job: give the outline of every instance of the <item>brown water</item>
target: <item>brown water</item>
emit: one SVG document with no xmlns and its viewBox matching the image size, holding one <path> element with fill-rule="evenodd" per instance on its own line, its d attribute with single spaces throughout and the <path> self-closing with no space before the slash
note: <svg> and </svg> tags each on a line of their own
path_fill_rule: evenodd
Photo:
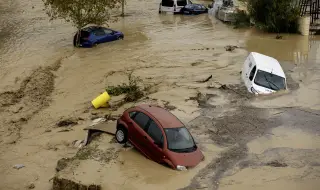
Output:
<svg viewBox="0 0 320 190">
<path fill-rule="evenodd" d="M 68 146 L 73 140 L 83 139 L 85 135 L 82 129 L 89 123 L 92 110 L 88 110 L 89 102 L 109 84 L 119 84 L 125 80 L 122 71 L 134 69 L 134 75 L 139 76 L 147 83 L 152 84 L 155 90 L 150 96 L 159 102 L 168 101 L 178 109 L 173 111 L 183 122 L 188 122 L 200 114 L 196 101 L 185 101 L 196 95 L 198 91 L 206 91 L 206 84 L 196 82 L 212 74 L 212 81 L 224 84 L 241 84 L 239 73 L 243 62 L 249 51 L 255 51 L 275 57 L 280 60 L 286 73 L 293 79 L 289 82 L 300 86 L 280 96 L 258 97 L 251 102 L 254 106 L 269 107 L 298 106 L 308 108 L 319 109 L 319 38 L 308 38 L 295 35 L 286 35 L 280 40 L 275 40 L 275 35 L 262 34 L 252 30 L 236 30 L 206 15 L 192 16 L 158 14 L 158 1 L 129 1 L 126 10 L 129 16 L 109 25 L 114 29 L 122 31 L 125 36 L 125 40 L 103 44 L 91 49 L 73 49 L 72 40 L 75 29 L 62 21 L 49 22 L 42 9 L 42 2 L 38 0 L 27 0 L 25 1 L 10 1 L 10 4 L 0 2 L 1 18 L 0 39 L 5 39 L 0 47 L 0 93 L 12 91 L 11 96 L 0 96 L 0 103 L 10 99 L 12 94 L 22 95 L 17 103 L 0 108 L 0 134 L 1 138 L 0 171 L 3 183 L 0 184 L 0 189 L 21 189 L 30 183 L 34 183 L 37 189 L 49 189 L 51 185 L 48 181 L 55 173 L 54 168 L 58 159 L 74 155 L 76 150 Z M 218 155 L 221 150 L 204 136 L 195 134 L 195 138 L 203 144 L 203 150 L 208 159 L 193 170 L 182 174 L 170 170 L 147 160 L 135 151 L 131 150 L 121 151 L 119 158 L 125 162 L 125 167 L 118 163 L 104 165 L 102 169 L 100 163 L 90 160 L 81 162 L 80 167 L 74 169 L 80 179 L 101 182 L 109 189 L 143 189 L 160 189 L 164 187 L 168 189 L 176 189 L 187 185 L 197 172 Z M 70 132 L 60 133 L 54 124 L 64 117 L 80 117 L 86 118 Z M 210 103 L 222 108 L 229 102 L 224 96 Z M 237 45 L 241 47 L 233 52 L 225 52 L 225 45 Z M 20 170 L 13 170 L 12 165 L 21 163 L 27 166 Z M 249 169 L 236 174 L 242 176 L 254 175 Z M 305 140 L 305 132 L 295 132 L 297 136 Z M 46 68 L 54 63 L 62 67 L 58 69 Z M 309 143 L 318 142 L 319 138 L 315 135 Z M 281 138 L 281 142 L 287 143 L 293 140 Z M 51 88 L 36 88 L 41 85 L 47 86 Z M 40 66 L 45 68 L 33 73 Z M 98 170 L 100 174 L 99 179 L 95 177 Z M 49 127 L 53 132 L 44 132 Z M 98 114 L 106 114 L 102 109 Z M 32 82 L 24 79 L 29 76 Z M 111 71 L 116 72 L 110 76 Z M 121 113 L 122 108 L 116 112 Z M 26 82 L 25 86 L 20 84 Z"/>
<path fill-rule="evenodd" d="M 249 152 L 261 162 L 265 160 L 277 160 L 288 164 L 288 167 L 280 167 L 276 168 L 268 166 L 254 166 L 245 168 L 233 174 L 235 175 L 227 176 L 221 180 L 220 187 L 219 189 L 225 190 L 240 189 L 257 189 L 261 190 L 274 189 L 290 189 L 297 190 L 301 189 L 314 190 L 318 189 L 319 181 L 320 167 L 316 164 L 319 160 L 319 155 L 320 141 L 319 134 L 313 134 L 304 132 L 302 129 L 293 129 L 289 127 L 282 126 L 272 130 L 270 134 L 259 138 L 248 143 Z M 307 153 L 312 151 L 312 154 Z"/>
</svg>

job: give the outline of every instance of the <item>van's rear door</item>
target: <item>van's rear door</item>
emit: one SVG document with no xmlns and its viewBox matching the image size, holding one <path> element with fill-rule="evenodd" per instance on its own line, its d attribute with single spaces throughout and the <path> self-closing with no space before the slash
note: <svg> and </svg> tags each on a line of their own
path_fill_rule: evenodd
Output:
<svg viewBox="0 0 320 190">
<path fill-rule="evenodd" d="M 174 12 L 174 0 L 162 0 L 161 5 L 161 11 L 166 12 Z"/>
</svg>

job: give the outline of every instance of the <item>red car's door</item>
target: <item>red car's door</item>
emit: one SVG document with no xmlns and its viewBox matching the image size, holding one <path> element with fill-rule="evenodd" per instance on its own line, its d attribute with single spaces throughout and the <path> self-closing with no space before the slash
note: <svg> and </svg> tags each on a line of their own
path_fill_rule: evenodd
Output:
<svg viewBox="0 0 320 190">
<path fill-rule="evenodd" d="M 132 130 L 131 131 L 131 141 L 137 149 L 138 149 L 144 154 L 148 157 L 150 158 L 148 153 L 148 149 L 145 142 L 147 138 L 147 134 L 146 134 L 145 130 L 148 125 L 150 121 L 150 118 L 145 114 L 141 112 L 137 112 L 135 115 L 131 124 L 129 124 Z M 129 132 L 130 134 L 130 129 Z"/>
<path fill-rule="evenodd" d="M 146 130 L 148 135 L 146 136 L 148 136 L 145 143 L 147 147 L 148 151 L 149 157 L 155 161 L 161 163 L 163 159 L 164 153 L 163 154 L 164 137 L 163 132 L 157 124 L 158 123 L 154 122 L 151 118 L 151 120 Z"/>
</svg>

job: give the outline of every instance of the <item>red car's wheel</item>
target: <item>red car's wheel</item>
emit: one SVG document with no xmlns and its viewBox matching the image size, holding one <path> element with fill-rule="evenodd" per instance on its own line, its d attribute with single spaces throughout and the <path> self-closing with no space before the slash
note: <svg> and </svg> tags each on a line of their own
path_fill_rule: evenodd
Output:
<svg viewBox="0 0 320 190">
<path fill-rule="evenodd" d="M 118 127 L 118 128 L 115 135 L 116 139 L 118 143 L 123 144 L 127 142 L 127 130 L 123 127 Z"/>
</svg>

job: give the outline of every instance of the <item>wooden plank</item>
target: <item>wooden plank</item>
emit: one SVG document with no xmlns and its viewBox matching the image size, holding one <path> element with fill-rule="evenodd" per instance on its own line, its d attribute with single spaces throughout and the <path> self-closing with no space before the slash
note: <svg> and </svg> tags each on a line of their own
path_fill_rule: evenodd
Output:
<svg viewBox="0 0 320 190">
<path fill-rule="evenodd" d="M 107 121 L 109 122 L 104 122 L 97 124 L 93 126 L 91 126 L 84 128 L 84 130 L 88 130 L 99 131 L 107 133 L 113 135 L 115 135 L 116 129 L 116 121 Z"/>
</svg>

